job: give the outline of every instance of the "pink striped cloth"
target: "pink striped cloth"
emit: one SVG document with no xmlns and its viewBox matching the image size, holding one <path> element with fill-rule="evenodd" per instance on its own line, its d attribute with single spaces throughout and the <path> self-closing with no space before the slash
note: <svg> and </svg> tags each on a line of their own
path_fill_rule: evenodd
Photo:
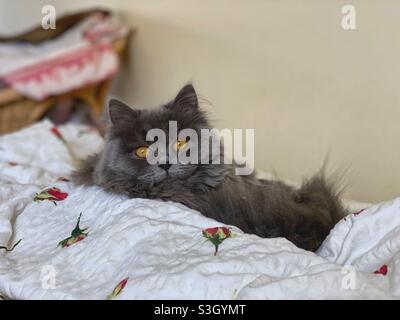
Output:
<svg viewBox="0 0 400 320">
<path fill-rule="evenodd" d="M 63 93 L 89 84 L 98 82 L 107 78 L 118 71 L 118 58 L 111 45 L 112 41 L 127 34 L 128 28 L 116 21 L 111 17 L 104 17 L 99 14 L 86 19 L 57 38 L 39 45 L 23 44 L 0 44 L 0 79 L 22 95 L 38 100 L 43 100 L 49 96 Z"/>
</svg>

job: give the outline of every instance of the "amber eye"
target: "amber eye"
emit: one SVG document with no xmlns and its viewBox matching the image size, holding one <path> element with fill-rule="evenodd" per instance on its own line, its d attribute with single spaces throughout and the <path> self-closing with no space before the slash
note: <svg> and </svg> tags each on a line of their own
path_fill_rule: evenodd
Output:
<svg viewBox="0 0 400 320">
<path fill-rule="evenodd" d="M 187 144 L 187 141 L 183 140 L 178 140 L 175 145 L 176 150 L 180 150 L 181 149 Z"/>
<path fill-rule="evenodd" d="M 146 147 L 142 146 L 144 147 L 139 147 L 135 149 L 135 153 L 137 157 L 142 158 L 146 158 L 148 154 L 148 147 Z"/>
</svg>

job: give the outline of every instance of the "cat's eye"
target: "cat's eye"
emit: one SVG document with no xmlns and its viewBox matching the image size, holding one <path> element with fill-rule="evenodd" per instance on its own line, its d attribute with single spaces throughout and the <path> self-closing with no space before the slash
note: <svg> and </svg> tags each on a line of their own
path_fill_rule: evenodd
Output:
<svg viewBox="0 0 400 320">
<path fill-rule="evenodd" d="M 143 147 L 139 147 L 135 149 L 135 153 L 137 157 L 142 158 L 146 158 L 148 154 L 148 147 L 142 146 Z"/>
<path fill-rule="evenodd" d="M 181 149 L 187 144 L 187 141 L 183 140 L 178 140 L 175 145 L 175 149 L 179 151 Z"/>
</svg>

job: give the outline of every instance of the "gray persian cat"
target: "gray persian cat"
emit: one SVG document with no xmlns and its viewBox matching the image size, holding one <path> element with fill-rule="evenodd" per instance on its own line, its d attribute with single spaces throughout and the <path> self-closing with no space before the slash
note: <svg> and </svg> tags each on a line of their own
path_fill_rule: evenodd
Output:
<svg viewBox="0 0 400 320">
<path fill-rule="evenodd" d="M 135 110 L 116 100 L 111 100 L 109 106 L 111 125 L 107 133 L 104 150 L 98 154 L 89 157 L 79 170 L 73 174 L 74 183 L 86 185 L 97 185 L 112 193 L 125 194 L 132 198 L 143 198 L 167 200 L 178 202 L 198 211 L 204 215 L 229 225 L 235 225 L 245 232 L 267 238 L 285 237 L 299 247 L 311 251 L 317 250 L 332 228 L 346 213 L 339 199 L 339 194 L 331 183 L 326 180 L 322 172 L 304 182 L 300 188 L 294 188 L 282 182 L 257 179 L 254 175 L 240 176 L 235 174 L 235 164 L 158 164 L 152 165 L 145 160 L 147 145 L 146 134 L 149 129 L 159 128 L 168 132 L 168 124 L 171 119 L 177 121 L 178 131 L 189 127 L 199 133 L 202 128 L 210 128 L 206 115 L 199 107 L 197 95 L 191 84 L 183 87 L 174 100 L 156 110 Z"/>
</svg>

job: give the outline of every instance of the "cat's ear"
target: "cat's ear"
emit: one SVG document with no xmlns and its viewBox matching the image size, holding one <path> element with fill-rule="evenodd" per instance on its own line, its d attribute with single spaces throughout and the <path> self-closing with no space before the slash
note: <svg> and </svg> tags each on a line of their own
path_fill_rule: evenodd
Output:
<svg viewBox="0 0 400 320">
<path fill-rule="evenodd" d="M 174 106 L 178 107 L 193 108 L 198 108 L 198 100 L 196 92 L 192 84 L 187 84 L 181 89 L 177 95 L 174 100 Z"/>
<path fill-rule="evenodd" d="M 118 126 L 127 125 L 131 124 L 133 120 L 137 117 L 138 113 L 138 112 L 122 102 L 116 99 L 110 99 L 108 108 L 110 120 L 113 126 Z"/>
</svg>

